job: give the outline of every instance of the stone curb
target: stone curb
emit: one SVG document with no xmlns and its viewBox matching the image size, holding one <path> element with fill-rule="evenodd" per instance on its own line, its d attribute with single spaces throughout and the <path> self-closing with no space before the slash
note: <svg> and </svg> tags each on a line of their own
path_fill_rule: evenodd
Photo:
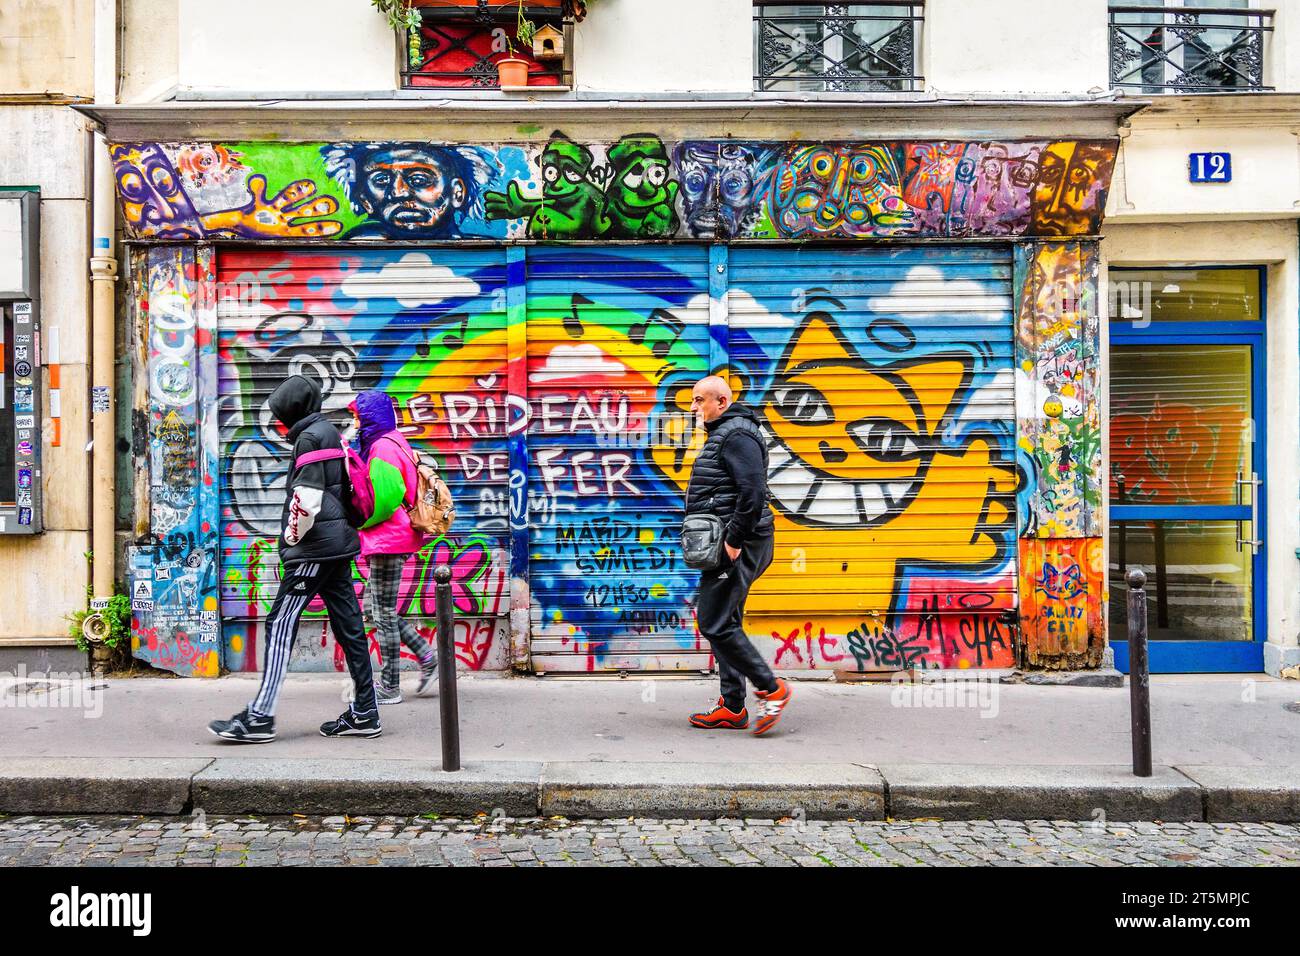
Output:
<svg viewBox="0 0 1300 956">
<path fill-rule="evenodd" d="M 128 813 L 153 814 L 179 814 L 189 806 L 193 779 L 211 763 L 213 759 L 20 757 L 0 760 L 0 812 L 14 813 L 73 814 Z"/>
<path fill-rule="evenodd" d="M 748 817 L 766 819 L 797 817 L 831 819 L 883 819 L 885 815 L 884 781 L 876 770 L 848 764 L 829 764 L 557 762 L 544 764 L 541 782 L 541 814 L 574 818 L 645 817 L 714 819 Z"/>
<path fill-rule="evenodd" d="M 1253 766 L 1239 767 L 1181 766 L 1175 768 L 1201 787 L 1204 800 L 1204 819 L 1210 822 L 1289 822 L 1300 821 L 1300 766 Z"/>
<path fill-rule="evenodd" d="M 219 758 L 193 778 L 193 804 L 209 813 L 308 814 L 418 814 L 436 811 L 442 815 L 471 816 L 479 812 L 497 810 L 506 816 L 535 816 L 540 801 L 539 784 L 543 764 L 524 762 L 466 763 L 461 771 L 447 774 L 431 761 L 408 759 L 295 759 Z"/>
<path fill-rule="evenodd" d="M 1156 767 L 1152 778 L 1134 778 L 1127 766 L 883 765 L 762 763 L 468 762 L 460 773 L 444 773 L 431 761 L 409 759 L 105 758 L 22 757 L 0 763 L 0 814 L 182 814 L 197 809 L 220 814 L 414 814 L 597 817 L 719 818 L 896 819 L 961 819 L 1261 822 L 1300 822 L 1300 767 Z"/>
<path fill-rule="evenodd" d="M 937 817 L 948 820 L 996 819 L 1027 820 L 1129 820 L 1203 821 L 1202 788 L 1172 767 L 1155 767 L 1150 778 L 1134 777 L 1129 766 L 890 765 L 882 765 L 880 771 L 888 784 L 891 815 L 897 818 Z"/>
</svg>

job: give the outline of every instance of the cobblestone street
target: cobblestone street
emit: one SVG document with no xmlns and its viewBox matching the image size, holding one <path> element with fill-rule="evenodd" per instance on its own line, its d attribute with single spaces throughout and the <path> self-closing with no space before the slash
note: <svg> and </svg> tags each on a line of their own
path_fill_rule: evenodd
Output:
<svg viewBox="0 0 1300 956">
<path fill-rule="evenodd" d="M 419 817 L 252 818 L 22 817 L 0 819 L 0 865 L 176 866 L 417 865 L 521 866 L 660 865 L 900 866 L 953 865 L 1152 866 L 1300 865 L 1300 826 L 1279 824 L 1111 823 L 1044 821 L 910 822 L 906 823 L 745 820 L 694 821 L 676 820 L 450 819 Z"/>
</svg>

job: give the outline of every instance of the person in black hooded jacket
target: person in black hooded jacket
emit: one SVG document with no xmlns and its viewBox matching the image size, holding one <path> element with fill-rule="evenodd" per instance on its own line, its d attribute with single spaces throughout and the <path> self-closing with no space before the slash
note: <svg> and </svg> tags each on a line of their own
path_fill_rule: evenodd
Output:
<svg viewBox="0 0 1300 956">
<path fill-rule="evenodd" d="M 352 564 L 361 549 L 357 532 L 347 518 L 351 492 L 341 437 L 336 427 L 321 413 L 322 395 L 318 382 L 296 374 L 279 385 L 269 398 L 269 409 L 287 429 L 292 451 L 286 482 L 286 496 L 282 511 L 279 547 L 282 570 L 279 588 L 265 624 L 264 674 L 257 695 L 243 711 L 228 720 L 211 721 L 208 729 L 221 738 L 246 744 L 273 741 L 276 706 L 303 611 L 318 594 L 324 601 L 336 640 L 343 649 L 356 692 L 352 706 L 336 719 L 320 725 L 323 736 L 378 736 L 381 732 L 373 683 L 373 673 L 360 609 L 352 581 Z"/>
<path fill-rule="evenodd" d="M 728 382 L 719 376 L 707 376 L 693 386 L 692 409 L 708 435 L 693 465 L 686 493 L 686 513 L 712 513 L 724 522 L 724 560 L 720 567 L 701 573 L 696 600 L 696 624 L 701 635 L 708 640 L 718 665 L 722 693 L 713 707 L 689 716 L 690 725 L 707 729 L 744 729 L 750 719 L 745 705 L 747 681 L 755 686 L 757 719 L 752 733 L 760 736 L 772 731 L 793 693 L 787 681 L 776 676 L 746 635 L 743 624 L 746 599 L 752 586 L 772 562 L 774 551 L 774 521 L 768 503 L 767 467 L 768 458 L 765 440 L 755 413 L 742 403 L 735 403 Z"/>
</svg>

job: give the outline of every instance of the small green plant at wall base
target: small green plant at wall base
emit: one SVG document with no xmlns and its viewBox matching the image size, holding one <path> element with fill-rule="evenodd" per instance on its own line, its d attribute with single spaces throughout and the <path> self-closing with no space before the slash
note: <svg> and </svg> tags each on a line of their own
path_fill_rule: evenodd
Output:
<svg viewBox="0 0 1300 956">
<path fill-rule="evenodd" d="M 83 627 L 86 619 L 97 613 L 101 614 L 109 625 L 109 632 L 103 643 L 105 647 L 116 650 L 129 644 L 131 629 L 132 612 L 130 599 L 124 594 L 115 594 L 109 599 L 108 606 L 101 611 L 94 611 L 89 608 L 82 609 L 68 615 L 68 634 L 76 640 L 78 650 L 87 651 L 90 646 L 85 637 Z M 87 587 L 87 599 L 93 597 L 93 589 Z"/>
</svg>

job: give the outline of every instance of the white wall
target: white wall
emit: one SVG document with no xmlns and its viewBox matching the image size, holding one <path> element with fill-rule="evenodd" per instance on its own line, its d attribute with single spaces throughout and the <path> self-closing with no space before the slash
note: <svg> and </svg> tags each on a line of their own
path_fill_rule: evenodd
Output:
<svg viewBox="0 0 1300 956">
<path fill-rule="evenodd" d="M 1237 217 L 1300 216 L 1300 147 L 1296 135 L 1284 126 L 1244 127 L 1214 125 L 1189 117 L 1182 128 L 1171 128 L 1164 119 L 1158 127 L 1139 116 L 1133 120 L 1133 129 L 1125 139 L 1108 199 L 1107 221 L 1229 215 Z M 1199 184 L 1189 182 L 1188 154 L 1203 151 L 1231 152 L 1234 181 L 1224 184 Z"/>
<path fill-rule="evenodd" d="M 198 90 L 291 91 L 366 91 L 395 89 L 397 77 L 396 38 L 384 17 L 362 0 L 179 0 L 179 84 L 182 89 Z"/>
<path fill-rule="evenodd" d="M 586 19 L 578 26 L 575 39 L 575 79 L 579 89 L 622 92 L 643 91 L 721 91 L 747 93 L 753 89 L 752 21 L 753 7 L 749 0 L 601 0 L 592 4 Z"/>
<path fill-rule="evenodd" d="M 124 0 L 120 7 L 121 73 L 119 80 L 119 99 L 125 103 L 149 102 L 168 97 L 177 86 L 179 65 L 179 38 L 178 33 L 180 0 Z"/>
<path fill-rule="evenodd" d="M 281 92 L 387 90 L 396 87 L 397 53 L 392 33 L 383 17 L 362 0 L 165 0 L 159 25 L 165 73 L 176 56 L 181 89 Z M 1101 0 L 927 0 L 922 36 L 922 70 L 928 90 L 941 94 L 1025 92 L 1080 95 L 1108 90 L 1107 4 Z M 598 0 L 575 32 L 575 76 L 579 90 L 617 92 L 726 92 L 746 94 L 753 90 L 752 7 L 750 0 Z M 155 73 L 129 61 L 151 53 L 128 38 L 128 77 L 136 94 L 156 85 Z M 178 5 L 179 54 L 169 50 L 172 2 Z M 1279 34 L 1277 46 L 1294 45 L 1292 37 Z M 145 0 L 129 0 L 128 8 L 145 4 Z M 1289 12 L 1300 0 L 1284 0 Z M 140 20 L 129 13 L 128 29 Z"/>
<path fill-rule="evenodd" d="M 971 92 L 1034 92 L 1050 94 L 1100 92 L 1109 89 L 1107 7 L 1105 0 L 926 0 L 922 68 L 927 90 L 944 94 Z"/>
<path fill-rule="evenodd" d="M 1268 285 L 1266 349 L 1268 366 L 1267 425 L 1267 638 L 1270 643 L 1294 649 L 1300 629 L 1300 563 L 1295 553 L 1300 544 L 1300 404 L 1300 325 L 1300 271 L 1297 223 L 1293 220 L 1110 225 L 1103 228 L 1102 254 L 1105 267 L 1127 265 L 1266 264 Z M 1103 351 L 1103 382 L 1110 381 Z M 1104 282 L 1102 300 L 1106 301 Z"/>
</svg>

